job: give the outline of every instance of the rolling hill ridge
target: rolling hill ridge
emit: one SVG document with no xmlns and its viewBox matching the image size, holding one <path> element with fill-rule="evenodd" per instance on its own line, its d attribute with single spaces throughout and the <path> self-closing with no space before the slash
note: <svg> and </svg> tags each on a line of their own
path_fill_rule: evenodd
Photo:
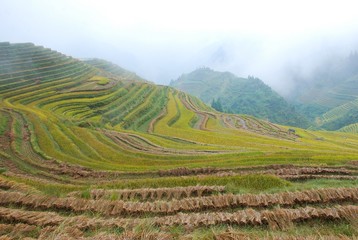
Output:
<svg viewBox="0 0 358 240">
<path fill-rule="evenodd" d="M 130 79 L 134 81 L 140 81 L 149 82 L 136 74 L 125 69 L 115 64 L 105 60 L 101 59 L 93 58 L 95 59 L 87 59 L 83 60 L 85 63 L 102 70 L 104 74 L 109 74 L 109 76 L 120 76 L 124 78 Z"/>
</svg>

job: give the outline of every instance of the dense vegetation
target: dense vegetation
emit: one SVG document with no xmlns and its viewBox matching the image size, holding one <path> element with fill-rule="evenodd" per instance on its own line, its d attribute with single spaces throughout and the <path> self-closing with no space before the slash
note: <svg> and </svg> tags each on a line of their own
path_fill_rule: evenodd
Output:
<svg viewBox="0 0 358 240">
<path fill-rule="evenodd" d="M 301 115 L 297 114 L 293 106 L 290 106 L 285 100 L 259 79 L 252 77 L 246 78 L 239 78 L 228 72 L 220 72 L 214 71 L 208 68 L 200 68 L 188 74 L 182 75 L 178 80 L 171 82 L 171 86 L 191 94 L 198 97 L 206 103 L 211 104 L 216 110 L 228 113 L 237 113 L 250 115 L 276 123 L 287 125 L 303 127 L 309 127 L 309 122 Z"/>
<path fill-rule="evenodd" d="M 249 237 L 294 237 L 298 235 L 305 237 L 340 236 L 352 238 L 358 235 L 355 225 L 358 214 L 357 168 L 358 150 L 358 134 L 338 132 L 314 131 L 277 125 L 246 115 L 229 114 L 216 111 L 197 98 L 170 87 L 155 85 L 106 61 L 96 60 L 89 64 L 48 49 L 28 43 L 20 44 L 0 43 L 0 234 L 11 239 L 35 238 L 46 239 L 218 239 Z"/>
</svg>

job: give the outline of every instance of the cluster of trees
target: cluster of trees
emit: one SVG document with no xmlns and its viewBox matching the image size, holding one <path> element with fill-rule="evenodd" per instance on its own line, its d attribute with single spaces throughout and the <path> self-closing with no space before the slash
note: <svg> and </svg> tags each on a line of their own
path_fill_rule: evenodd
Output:
<svg viewBox="0 0 358 240">
<path fill-rule="evenodd" d="M 213 108 L 218 111 L 223 112 L 224 110 L 222 106 L 221 100 L 219 97 L 217 100 L 213 99 L 211 104 L 212 108 Z"/>
</svg>

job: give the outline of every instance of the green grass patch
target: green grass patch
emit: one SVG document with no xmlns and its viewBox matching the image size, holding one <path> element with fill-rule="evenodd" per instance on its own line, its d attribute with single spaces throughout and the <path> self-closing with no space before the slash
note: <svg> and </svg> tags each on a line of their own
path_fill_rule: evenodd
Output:
<svg viewBox="0 0 358 240">
<path fill-rule="evenodd" d="M 103 86 L 108 84 L 111 81 L 107 78 L 102 76 L 93 76 L 93 77 L 88 80 L 90 81 L 94 81 L 99 85 L 103 85 Z"/>
<path fill-rule="evenodd" d="M 17 152 L 21 152 L 21 147 L 23 139 L 23 136 L 22 127 L 19 121 L 19 120 L 16 119 L 13 124 L 13 129 L 15 137 L 15 148 Z"/>
<path fill-rule="evenodd" d="M 301 191 L 311 189 L 331 188 L 350 187 L 358 187 L 358 179 L 356 180 L 345 180 L 325 179 L 313 179 L 313 180 L 294 182 L 289 186 L 286 189 L 289 191 Z"/>
<path fill-rule="evenodd" d="M 8 132 L 8 124 L 10 119 L 8 114 L 4 113 L 5 112 L 0 112 L 0 135 L 4 135 L 7 130 Z"/>
<path fill-rule="evenodd" d="M 121 182 L 99 186 L 94 186 L 96 187 L 115 188 L 119 189 L 132 188 L 143 188 L 147 187 L 151 188 L 170 187 L 184 186 L 207 185 L 220 185 L 227 186 L 229 192 L 257 192 L 266 191 L 274 188 L 278 189 L 286 187 L 291 186 L 290 182 L 283 180 L 275 176 L 269 175 L 264 175 L 252 174 L 254 175 L 238 176 L 218 177 L 214 176 L 200 177 L 195 176 L 189 177 L 174 177 L 156 178 L 146 179 L 126 180 L 122 180 Z"/>
</svg>

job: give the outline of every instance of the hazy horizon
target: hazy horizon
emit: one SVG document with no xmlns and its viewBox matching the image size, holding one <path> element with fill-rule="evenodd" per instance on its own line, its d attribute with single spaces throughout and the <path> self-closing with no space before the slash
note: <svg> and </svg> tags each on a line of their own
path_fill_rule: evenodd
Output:
<svg viewBox="0 0 358 240">
<path fill-rule="evenodd" d="M 289 94 L 293 86 L 292 72 L 306 76 L 320 63 L 331 57 L 344 57 L 353 51 L 358 50 L 358 17 L 356 11 L 358 4 L 353 1 L 242 1 L 132 1 L 79 1 L 1 0 L 2 12 L 0 16 L 1 36 L 0 41 L 21 42 L 32 42 L 37 45 L 42 45 L 77 58 L 102 58 L 113 62 L 149 80 L 159 84 L 169 84 L 170 80 L 178 78 L 181 74 L 190 72 L 201 66 L 205 66 L 221 71 L 230 71 L 242 78 L 251 75 L 259 78 L 282 94 Z"/>
</svg>

